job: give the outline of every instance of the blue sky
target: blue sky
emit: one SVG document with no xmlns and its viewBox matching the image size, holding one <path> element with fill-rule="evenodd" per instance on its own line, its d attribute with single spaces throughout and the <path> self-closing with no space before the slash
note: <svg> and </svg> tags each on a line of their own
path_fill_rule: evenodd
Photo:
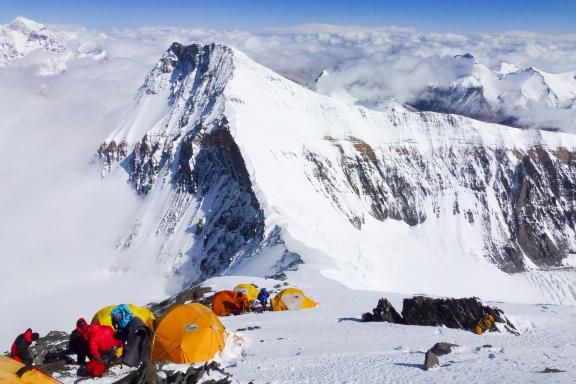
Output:
<svg viewBox="0 0 576 384">
<path fill-rule="evenodd" d="M 324 23 L 345 25 L 413 27 L 425 31 L 450 32 L 495 32 L 518 30 L 552 33 L 576 33 L 576 0 L 380 0 L 316 0 L 293 0 L 289 1 L 267 0 L 90 0 L 0 0 L 0 23 L 4 23 L 20 15 L 46 23 L 78 24 L 98 28 L 148 26 L 175 26 L 257 30 L 298 25 L 308 23 Z"/>
</svg>

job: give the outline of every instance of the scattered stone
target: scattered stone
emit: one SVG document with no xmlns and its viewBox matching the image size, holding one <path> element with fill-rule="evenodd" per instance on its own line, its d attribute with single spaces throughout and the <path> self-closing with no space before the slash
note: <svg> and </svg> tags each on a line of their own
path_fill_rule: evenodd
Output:
<svg viewBox="0 0 576 384">
<path fill-rule="evenodd" d="M 481 348 L 485 348 L 485 349 L 489 348 L 493 348 L 494 347 L 490 344 L 485 344 L 484 346 L 483 344 Z"/>
<path fill-rule="evenodd" d="M 249 326 L 245 328 L 240 328 L 236 330 L 237 332 L 248 331 L 252 330 L 261 329 L 261 327 L 259 326 Z"/>
<path fill-rule="evenodd" d="M 540 371 L 540 373 L 559 373 L 566 372 L 566 371 L 553 368 L 546 367 L 544 370 Z"/>
<path fill-rule="evenodd" d="M 373 321 L 395 323 L 400 324 L 404 324 L 405 322 L 401 315 L 399 314 L 388 300 L 384 298 L 378 300 L 377 307 L 373 309 L 372 313 L 364 313 L 362 316 L 362 320 L 368 322 Z"/>
<path fill-rule="evenodd" d="M 430 350 L 426 352 L 425 356 L 424 365 L 424 370 L 428 370 L 437 366 L 439 366 L 439 361 L 438 356 L 437 356 Z"/>
<path fill-rule="evenodd" d="M 127 376 L 113 383 L 116 384 L 201 384 L 231 384 L 230 374 L 223 370 L 217 362 L 212 362 L 199 367 L 190 366 L 186 372 L 162 371 L 154 364 L 145 364 L 138 369 Z M 212 379 L 202 381 L 205 375 L 209 375 L 211 371 L 217 371 L 224 377 L 218 380 Z M 160 377 L 161 373 L 165 378 Z"/>
<path fill-rule="evenodd" d="M 37 342 L 30 347 L 30 351 L 34 357 L 34 364 L 45 372 L 50 375 L 58 374 L 62 377 L 72 377 L 75 375 L 77 366 L 70 366 L 77 361 L 68 355 L 72 354 L 68 349 L 69 333 L 58 331 L 51 331 L 46 336 L 39 338 Z"/>
<path fill-rule="evenodd" d="M 270 279 L 283 281 L 287 280 L 287 276 L 284 272 L 280 272 L 272 275 L 269 275 L 265 276 L 265 279 Z"/>
<path fill-rule="evenodd" d="M 438 342 L 429 350 L 437 356 L 442 356 L 450 353 L 451 352 L 453 347 L 459 347 L 457 346 L 459 345 L 450 343 L 442 342 Z"/>
<path fill-rule="evenodd" d="M 39 338 L 37 342 L 30 347 L 31 352 L 35 357 L 35 363 L 38 364 L 44 363 L 45 356 L 51 353 L 58 351 L 65 351 L 68 347 L 68 343 L 70 335 L 68 333 L 59 331 L 50 331 L 46 336 Z"/>
</svg>

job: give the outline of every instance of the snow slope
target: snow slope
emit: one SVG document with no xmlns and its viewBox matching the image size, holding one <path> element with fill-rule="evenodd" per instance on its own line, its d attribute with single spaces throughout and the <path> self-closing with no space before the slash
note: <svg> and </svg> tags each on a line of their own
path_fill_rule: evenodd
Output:
<svg viewBox="0 0 576 384">
<path fill-rule="evenodd" d="M 538 285 L 527 271 L 564 267 L 563 260 L 576 249 L 574 230 L 574 154 L 576 137 L 570 134 L 519 130 L 451 115 L 415 112 L 402 108 L 380 113 L 317 94 L 255 63 L 239 51 L 220 45 L 173 45 L 147 77 L 123 123 L 99 149 L 106 173 L 125 178 L 124 173 L 145 200 L 133 232 L 124 240 L 122 265 L 149 263 L 167 277 L 176 273 L 181 285 L 217 274 L 242 273 L 261 276 L 295 269 L 301 262 L 352 287 L 411 293 L 420 292 L 449 295 L 476 295 L 485 298 L 534 302 L 551 299 L 571 303 L 575 296 L 555 294 L 559 290 L 573 292 L 574 281 L 572 273 L 556 288 L 545 273 L 538 275 Z"/>
<path fill-rule="evenodd" d="M 529 305 L 500 303 L 488 303 L 502 309 L 520 332 L 518 336 L 508 333 L 489 333 L 479 336 L 469 331 L 435 327 L 410 326 L 376 322 L 368 323 L 359 321 L 361 313 L 370 311 L 381 297 L 387 297 L 399 311 L 402 307 L 403 295 L 371 291 L 354 291 L 330 280 L 319 278 L 313 281 L 290 280 L 290 283 L 302 288 L 309 297 L 320 303 L 316 308 L 298 311 L 256 313 L 220 318 L 229 335 L 226 349 L 215 358 L 232 377 L 232 382 L 241 384 L 288 383 L 482 383 L 495 378 L 507 383 L 549 382 L 560 383 L 572 383 L 575 371 L 576 337 L 571 329 L 576 315 L 575 307 L 548 305 Z M 216 290 L 230 289 L 240 283 L 252 282 L 276 292 L 282 286 L 282 282 L 245 276 L 227 276 L 207 280 L 203 285 Z M 424 353 L 438 342 L 447 342 L 459 345 L 450 354 L 440 357 L 440 367 L 427 371 L 423 370 Z M 101 379 L 85 382 L 112 383 L 118 377 L 110 375 Z M 546 367 L 565 371 L 558 373 L 541 373 Z M 172 369 L 186 367 L 172 365 Z M 73 383 L 75 378 L 63 381 Z"/>
<path fill-rule="evenodd" d="M 504 382 L 571 382 L 576 367 L 572 358 L 576 352 L 576 344 L 571 327 L 576 313 L 573 307 L 560 307 L 552 305 L 527 305 L 492 303 L 504 310 L 522 332 L 520 336 L 504 333 L 492 333 L 478 336 L 470 332 L 439 327 L 406 326 L 383 323 L 364 323 L 358 321 L 360 314 L 374 307 L 379 297 L 387 297 L 399 310 L 404 296 L 372 291 L 353 291 L 320 278 L 314 282 L 297 282 L 309 296 L 321 304 L 316 308 L 304 311 L 255 314 L 225 318 L 221 320 L 230 332 L 256 325 L 262 328 L 235 333 L 245 339 L 241 356 L 225 361 L 224 365 L 239 383 L 393 383 L 485 383 L 487 379 L 498 378 Z M 429 371 L 423 371 L 424 353 L 436 343 L 443 341 L 460 345 L 450 354 L 440 358 L 441 367 Z M 204 284 L 220 289 L 228 289 L 246 278 L 236 277 L 210 279 Z M 567 372 L 554 374 L 538 373 L 547 367 L 559 369 Z M 256 284 L 271 287 L 274 282 L 257 280 Z"/>
</svg>

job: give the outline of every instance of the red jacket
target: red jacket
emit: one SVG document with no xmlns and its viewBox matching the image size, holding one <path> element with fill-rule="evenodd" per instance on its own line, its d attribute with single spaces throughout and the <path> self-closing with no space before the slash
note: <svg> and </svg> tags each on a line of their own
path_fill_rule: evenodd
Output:
<svg viewBox="0 0 576 384">
<path fill-rule="evenodd" d="M 18 361 L 27 365 L 32 365 L 32 357 L 28 351 L 28 347 L 32 344 L 32 331 L 29 327 L 24 333 L 19 335 L 16 339 L 12 345 L 11 350 L 11 356 L 14 360 Z"/>
<path fill-rule="evenodd" d="M 119 347 L 122 345 L 120 341 L 114 338 L 114 329 L 109 326 L 102 326 L 98 324 L 92 324 L 88 330 L 89 346 L 90 352 L 93 357 L 97 357 L 101 358 L 103 353 L 115 347 Z"/>
<path fill-rule="evenodd" d="M 236 295 L 236 304 L 240 312 L 249 312 L 251 308 L 250 305 L 248 298 L 244 295 L 240 296 Z"/>
<path fill-rule="evenodd" d="M 84 340 L 88 341 L 89 339 L 89 327 L 85 328 L 83 328 L 78 326 L 74 329 L 84 338 Z"/>
</svg>

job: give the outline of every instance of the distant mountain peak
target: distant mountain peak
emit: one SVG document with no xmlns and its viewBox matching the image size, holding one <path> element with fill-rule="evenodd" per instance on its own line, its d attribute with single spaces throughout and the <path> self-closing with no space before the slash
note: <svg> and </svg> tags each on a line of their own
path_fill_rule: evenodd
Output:
<svg viewBox="0 0 576 384">
<path fill-rule="evenodd" d="M 73 56 L 69 49 L 59 40 L 56 34 L 51 31 L 42 24 L 24 17 L 17 17 L 9 23 L 4 25 L 0 25 L 0 67 L 4 66 L 21 65 L 31 65 L 37 68 L 37 74 L 42 75 L 51 75 L 60 73 L 66 69 L 66 62 Z M 35 60 L 26 63 L 25 59 L 36 52 L 43 52 L 48 54 L 43 57 L 41 61 Z"/>
<path fill-rule="evenodd" d="M 45 25 L 42 24 L 35 21 L 22 16 L 18 16 L 13 20 L 5 25 L 8 29 L 24 31 L 26 32 L 33 31 L 37 31 L 42 29 L 46 29 Z"/>
</svg>

